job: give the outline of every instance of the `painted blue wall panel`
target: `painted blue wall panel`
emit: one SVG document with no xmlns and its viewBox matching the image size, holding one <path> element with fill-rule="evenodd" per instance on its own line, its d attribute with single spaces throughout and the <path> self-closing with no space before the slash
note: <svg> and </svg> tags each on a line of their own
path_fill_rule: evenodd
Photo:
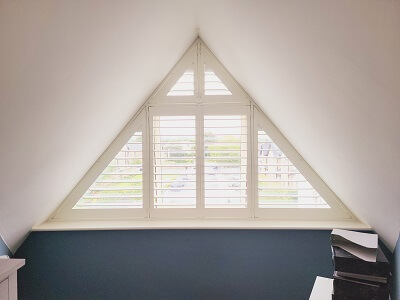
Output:
<svg viewBox="0 0 400 300">
<path fill-rule="evenodd" d="M 394 259 L 393 264 L 393 269 L 394 273 L 393 284 L 394 288 L 393 289 L 393 299 L 400 300 L 400 236 L 393 254 Z"/>
<path fill-rule="evenodd" d="M 17 252 L 16 257 L 26 258 L 26 266 L 19 271 L 19 291 L 20 299 L 273 299 L 308 299 L 315 279 L 317 275 L 329 277 L 333 274 L 330 246 L 330 231 L 288 230 L 140 230 L 136 231 L 92 231 L 70 232 L 32 232 Z"/>
<path fill-rule="evenodd" d="M 11 253 L 9 249 L 3 240 L 1 236 L 0 237 L 0 255 L 6 255 L 11 256 Z"/>
</svg>

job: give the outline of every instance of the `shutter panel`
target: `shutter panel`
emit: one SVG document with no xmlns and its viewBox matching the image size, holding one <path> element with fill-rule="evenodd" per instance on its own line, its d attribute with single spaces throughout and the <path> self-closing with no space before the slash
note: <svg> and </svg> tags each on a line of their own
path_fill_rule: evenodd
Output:
<svg viewBox="0 0 400 300">
<path fill-rule="evenodd" d="M 153 166 L 154 200 L 154 208 L 196 208 L 196 121 L 195 116 L 153 116 L 152 123 L 153 127 L 152 138 Z"/>
<path fill-rule="evenodd" d="M 143 147 L 142 142 L 142 129 L 140 128 L 123 147 L 92 185 L 89 188 L 73 208 L 75 209 L 114 208 L 143 208 L 143 170 L 142 151 Z"/>
<path fill-rule="evenodd" d="M 194 71 L 189 69 L 183 74 L 177 82 L 171 89 L 168 93 L 167 96 L 193 96 L 194 94 Z"/>
<path fill-rule="evenodd" d="M 205 65 L 204 76 L 204 94 L 207 95 L 232 95 L 232 94 L 229 90 L 224 84 L 211 69 L 206 66 Z"/>
<path fill-rule="evenodd" d="M 248 151 L 247 128 L 247 115 L 204 115 L 204 188 L 205 208 L 247 208 L 247 155 Z"/>
<path fill-rule="evenodd" d="M 258 206 L 261 208 L 329 208 L 329 206 L 318 193 L 278 147 L 265 132 L 260 129 L 258 131 Z"/>
</svg>

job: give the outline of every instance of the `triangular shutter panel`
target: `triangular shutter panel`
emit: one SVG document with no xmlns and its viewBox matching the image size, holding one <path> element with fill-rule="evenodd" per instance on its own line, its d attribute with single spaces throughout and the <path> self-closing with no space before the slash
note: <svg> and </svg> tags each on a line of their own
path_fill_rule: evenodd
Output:
<svg viewBox="0 0 400 300">
<path fill-rule="evenodd" d="M 346 208 L 337 197 L 333 191 L 328 187 L 285 138 L 282 134 L 265 115 L 259 109 L 255 109 L 255 140 L 257 143 L 254 151 L 257 172 L 255 180 L 256 194 L 255 216 L 275 219 L 306 220 L 345 220 L 354 219 L 354 217 Z"/>
<path fill-rule="evenodd" d="M 177 82 L 171 89 L 168 93 L 167 96 L 193 96 L 195 91 L 194 86 L 194 71 L 191 69 L 189 69 L 181 76 Z"/>
<path fill-rule="evenodd" d="M 100 209 L 105 208 L 109 209 L 118 208 L 143 208 L 143 184 L 142 135 L 142 128 L 140 128 L 123 147 L 101 174 L 75 205 L 72 209 Z"/>
<path fill-rule="evenodd" d="M 289 159 L 263 130 L 259 129 L 258 132 L 258 206 L 262 208 L 329 208 L 329 206 L 308 181 L 293 164 Z"/>
<path fill-rule="evenodd" d="M 200 90 L 202 92 L 201 97 L 201 102 L 206 103 L 237 103 L 246 104 L 250 103 L 248 96 L 226 69 L 222 65 L 205 45 L 201 43 L 201 59 L 199 62 L 199 70 L 204 73 L 201 79 L 203 80 Z"/>
<path fill-rule="evenodd" d="M 147 131 L 145 124 L 145 114 L 144 110 L 140 110 L 106 150 L 67 197 L 63 203 L 54 214 L 53 219 L 72 219 L 76 220 L 85 219 L 113 219 L 122 218 L 127 219 L 141 217 L 146 217 L 147 213 L 146 198 L 146 179 L 147 174 L 146 167 L 146 145 L 143 141 Z"/>
<path fill-rule="evenodd" d="M 195 103 L 231 103 L 250 104 L 250 99 L 248 96 L 235 80 L 202 42 L 198 40 L 190 48 L 152 95 L 149 100 L 150 105 L 154 104 Z"/>
<path fill-rule="evenodd" d="M 166 103 L 170 104 L 173 103 L 198 103 L 197 95 L 198 89 L 197 60 L 197 45 L 196 43 L 189 48 L 189 49 L 168 75 L 150 97 L 149 104 Z"/>
<path fill-rule="evenodd" d="M 204 76 L 204 94 L 207 95 L 233 95 L 220 79 L 211 69 L 206 66 L 205 65 Z"/>
</svg>

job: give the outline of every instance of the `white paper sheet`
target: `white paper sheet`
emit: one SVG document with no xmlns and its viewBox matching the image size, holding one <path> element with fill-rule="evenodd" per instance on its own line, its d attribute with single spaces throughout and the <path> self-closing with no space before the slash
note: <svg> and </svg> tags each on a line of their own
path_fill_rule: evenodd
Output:
<svg viewBox="0 0 400 300">
<path fill-rule="evenodd" d="M 333 235 L 337 235 L 342 237 L 347 240 L 357 244 L 364 247 L 377 249 L 378 247 L 378 236 L 377 234 L 365 233 L 347 230 L 337 229 L 333 229 L 332 234 Z"/>
<path fill-rule="evenodd" d="M 352 231 L 338 229 L 334 229 L 331 234 L 332 240 L 332 245 L 339 247 L 352 254 L 366 261 L 372 262 L 376 262 L 377 257 L 378 241 L 378 234 L 363 233 Z"/>
<path fill-rule="evenodd" d="M 332 299 L 333 285 L 333 279 L 326 278 L 317 276 L 314 284 L 313 289 L 309 298 L 309 300 L 330 300 Z"/>
</svg>

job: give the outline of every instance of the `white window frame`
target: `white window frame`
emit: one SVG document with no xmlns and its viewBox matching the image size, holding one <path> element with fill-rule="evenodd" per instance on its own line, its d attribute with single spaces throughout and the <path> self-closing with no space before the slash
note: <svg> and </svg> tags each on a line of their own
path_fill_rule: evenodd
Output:
<svg viewBox="0 0 400 300">
<path fill-rule="evenodd" d="M 340 221 L 357 220 L 332 191 L 304 160 L 300 155 L 216 58 L 200 39 L 196 40 L 178 63 L 108 148 L 66 198 L 62 204 L 50 218 L 50 221 L 79 220 L 120 220 L 193 219 L 234 219 L 296 221 L 331 220 Z M 204 154 L 203 144 L 204 125 L 204 115 L 246 114 L 248 122 L 247 191 L 247 208 L 204 208 L 204 202 L 203 162 Z M 194 115 L 196 119 L 196 208 L 154 208 L 153 185 L 153 164 L 151 148 L 152 132 L 152 119 L 153 115 Z M 258 156 L 257 152 L 258 144 L 258 130 L 259 126 L 263 129 L 317 191 L 331 208 L 258 208 Z M 140 126 L 143 128 L 143 208 L 89 209 L 73 209 L 76 203 Z M 230 91 L 233 95 L 204 95 L 204 64 L 211 68 L 216 75 Z M 166 96 L 185 71 L 190 68 L 194 70 L 194 95 L 188 96 Z"/>
</svg>

